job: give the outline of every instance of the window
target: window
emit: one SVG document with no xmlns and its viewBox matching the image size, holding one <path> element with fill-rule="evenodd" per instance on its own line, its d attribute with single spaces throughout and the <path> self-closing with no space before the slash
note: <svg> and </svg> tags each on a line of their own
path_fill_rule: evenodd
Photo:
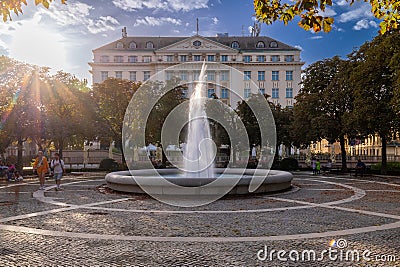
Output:
<svg viewBox="0 0 400 267">
<path fill-rule="evenodd" d="M 194 71 L 193 74 L 193 79 L 194 81 L 198 81 L 199 79 L 200 71 Z"/>
<path fill-rule="evenodd" d="M 193 61 L 201 61 L 201 55 L 194 55 L 193 57 Z"/>
<path fill-rule="evenodd" d="M 235 41 L 231 43 L 231 47 L 235 49 L 239 49 L 240 47 L 239 43 L 236 41 Z"/>
<path fill-rule="evenodd" d="M 258 81 L 265 81 L 265 71 L 258 71 Z"/>
<path fill-rule="evenodd" d="M 260 62 L 265 62 L 265 56 L 263 55 L 258 55 L 257 57 L 257 61 Z"/>
<path fill-rule="evenodd" d="M 221 71 L 221 81 L 228 81 L 229 79 L 229 71 Z"/>
<path fill-rule="evenodd" d="M 167 71 L 169 72 L 166 72 L 166 80 L 171 80 L 173 76 L 173 73 L 171 71 Z"/>
<path fill-rule="evenodd" d="M 122 42 L 118 42 L 116 45 L 117 50 L 118 49 L 122 49 L 124 46 Z"/>
<path fill-rule="evenodd" d="M 115 78 L 120 79 L 122 79 L 122 71 L 116 71 L 115 74 Z"/>
<path fill-rule="evenodd" d="M 272 81 L 278 81 L 279 79 L 279 71 L 272 71 Z"/>
<path fill-rule="evenodd" d="M 271 61 L 274 62 L 279 62 L 280 60 L 280 56 L 278 55 L 272 55 L 271 57 Z"/>
<path fill-rule="evenodd" d="M 249 98 L 251 94 L 251 89 L 244 89 L 244 98 Z"/>
<path fill-rule="evenodd" d="M 143 62 L 144 62 L 148 63 L 152 61 L 152 60 L 151 56 L 143 56 Z"/>
<path fill-rule="evenodd" d="M 132 81 L 136 81 L 137 79 L 136 75 L 136 71 L 130 71 L 129 75 L 130 73 L 130 80 Z"/>
<path fill-rule="evenodd" d="M 151 42 L 147 42 L 146 44 L 146 48 L 149 49 L 153 49 L 154 48 L 154 44 Z"/>
<path fill-rule="evenodd" d="M 136 49 L 137 48 L 137 44 L 135 42 L 131 42 L 129 45 L 129 48 L 132 49 Z"/>
<path fill-rule="evenodd" d="M 180 71 L 180 79 L 184 81 L 187 81 L 187 72 L 186 71 L 182 71 L 181 73 Z"/>
<path fill-rule="evenodd" d="M 144 81 L 147 81 L 150 77 L 150 71 L 145 71 L 143 72 L 144 76 Z"/>
<path fill-rule="evenodd" d="M 100 58 L 100 62 L 103 63 L 108 63 L 109 61 L 109 56 L 101 56 Z"/>
<path fill-rule="evenodd" d="M 265 88 L 259 88 L 259 90 L 260 94 L 265 95 Z"/>
<path fill-rule="evenodd" d="M 275 41 L 271 41 L 269 45 L 271 49 L 272 48 L 277 48 L 278 47 L 278 43 Z"/>
<path fill-rule="evenodd" d="M 213 71 L 208 71 L 207 74 L 207 80 L 211 81 L 215 81 L 215 72 Z"/>
<path fill-rule="evenodd" d="M 221 91 L 221 98 L 224 99 L 228 99 L 229 97 L 229 90 L 226 88 L 222 88 Z"/>
<path fill-rule="evenodd" d="M 211 88 L 209 89 L 208 90 L 208 98 L 213 98 L 213 94 L 215 93 L 215 89 Z"/>
<path fill-rule="evenodd" d="M 251 71 L 244 71 L 244 80 L 251 80 Z"/>
<path fill-rule="evenodd" d="M 107 79 L 108 79 L 108 71 L 101 71 L 101 80 L 104 81 Z"/>
<path fill-rule="evenodd" d="M 174 56 L 172 55 L 167 55 L 166 57 L 166 61 L 169 62 L 173 62 L 174 60 Z"/>
<path fill-rule="evenodd" d="M 187 55 L 181 55 L 179 56 L 180 62 L 186 62 L 187 60 Z"/>
<path fill-rule="evenodd" d="M 215 61 L 215 55 L 208 55 L 207 57 L 207 61 Z"/>
<path fill-rule="evenodd" d="M 138 62 L 138 57 L 136 56 L 128 56 L 128 61 L 129 63 L 133 63 Z"/>
<path fill-rule="evenodd" d="M 114 56 L 114 62 L 118 63 L 122 63 L 123 61 L 123 56 Z"/>
<path fill-rule="evenodd" d="M 265 43 L 263 41 L 259 41 L 256 46 L 258 48 L 265 48 Z"/>
<path fill-rule="evenodd" d="M 279 98 L 279 88 L 272 88 L 272 98 L 276 99 Z"/>
<path fill-rule="evenodd" d="M 293 62 L 294 60 L 294 56 L 292 55 L 285 55 L 285 59 L 284 57 L 285 61 L 286 62 Z"/>
<path fill-rule="evenodd" d="M 228 60 L 228 55 L 221 55 L 221 61 L 223 62 L 227 62 Z"/>
<path fill-rule="evenodd" d="M 200 47 L 201 46 L 201 42 L 197 40 L 193 42 L 193 45 L 196 47 Z"/>
<path fill-rule="evenodd" d="M 248 55 L 244 56 L 243 55 L 243 60 L 246 64 L 247 63 L 251 62 L 252 57 Z"/>
<path fill-rule="evenodd" d="M 286 88 L 286 98 L 293 98 L 293 88 Z"/>
<path fill-rule="evenodd" d="M 286 81 L 292 81 L 293 79 L 293 71 L 286 71 Z"/>
</svg>

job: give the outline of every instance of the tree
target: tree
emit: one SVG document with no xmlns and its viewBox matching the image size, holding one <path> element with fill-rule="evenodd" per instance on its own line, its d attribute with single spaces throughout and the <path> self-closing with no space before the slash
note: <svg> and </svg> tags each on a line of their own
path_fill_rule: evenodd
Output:
<svg viewBox="0 0 400 267">
<path fill-rule="evenodd" d="M 78 139 L 82 145 L 85 138 L 94 138 L 97 132 L 92 130 L 96 127 L 93 126 L 96 116 L 92 100 L 88 93 L 88 89 L 84 83 L 70 74 L 60 71 L 48 78 L 42 87 L 43 95 L 43 104 L 46 115 L 46 139 L 53 142 L 61 157 L 64 147 L 68 144 L 75 143 Z"/>
<path fill-rule="evenodd" d="M 291 3 L 287 3 L 287 1 L 275 0 L 254 0 L 255 15 L 258 20 L 270 25 L 277 20 L 283 21 L 285 25 L 297 17 L 301 18 L 297 25 L 306 30 L 312 29 L 316 32 L 322 31 L 327 32 L 331 31 L 334 21 L 333 17 L 320 15 L 320 12 L 325 10 L 327 6 L 332 6 L 333 2 L 332 0 L 296 0 Z M 383 1 L 373 0 L 364 0 L 364 2 L 369 2 L 373 14 L 377 19 L 382 20 L 380 24 L 380 33 L 382 34 L 393 29 L 398 29 L 400 20 L 400 1 L 387 0 Z M 355 1 L 360 2 L 360 0 L 346 0 L 351 6 Z"/>
<path fill-rule="evenodd" d="M 302 82 L 303 86 L 300 92 L 296 98 L 297 101 L 294 107 L 294 115 L 293 132 L 297 138 L 297 144 L 308 144 L 312 141 L 317 141 L 322 139 L 326 139 L 331 143 L 339 140 L 341 148 L 342 162 L 342 169 L 346 171 L 347 167 L 345 143 L 346 137 L 351 131 L 351 127 L 348 127 L 347 118 L 347 114 L 352 111 L 353 107 L 352 87 L 349 80 L 351 67 L 349 62 L 341 59 L 336 56 L 331 59 L 327 59 L 313 63 L 304 71 L 304 77 Z"/>
<path fill-rule="evenodd" d="M 27 4 L 27 0 L 2 0 L 0 4 L 0 13 L 3 18 L 4 23 L 8 20 L 12 20 L 11 16 L 11 12 L 13 12 L 17 15 L 21 14 L 23 13 L 22 8 L 24 3 L 25 7 Z M 49 8 L 50 4 L 54 0 L 35 0 L 35 5 L 39 5 L 40 4 L 44 6 L 45 8 Z M 66 4 L 67 0 L 61 0 L 61 4 Z"/>
<path fill-rule="evenodd" d="M 397 76 L 398 61 L 394 62 L 394 59 L 399 59 L 400 47 L 400 34 L 397 32 L 391 32 L 381 36 L 377 36 L 373 41 L 368 42 L 361 46 L 359 50 L 350 55 L 350 59 L 354 62 L 355 66 L 354 70 L 351 75 L 354 87 L 355 102 L 352 117 L 354 126 L 359 132 L 373 134 L 377 133 L 381 139 L 382 145 L 382 167 L 381 172 L 385 175 L 387 167 L 387 154 L 386 147 L 389 140 L 399 129 L 399 119 L 396 115 L 396 107 L 393 103 L 394 94 L 397 87 Z"/>
<path fill-rule="evenodd" d="M 112 78 L 110 78 L 101 83 L 94 84 L 91 94 L 96 107 L 97 118 L 96 125 L 97 125 L 96 129 L 98 132 L 100 138 L 107 139 L 109 141 L 114 140 L 117 148 L 122 149 L 122 131 L 125 113 L 127 107 L 133 95 L 140 86 L 140 84 L 131 81 Z"/>
</svg>

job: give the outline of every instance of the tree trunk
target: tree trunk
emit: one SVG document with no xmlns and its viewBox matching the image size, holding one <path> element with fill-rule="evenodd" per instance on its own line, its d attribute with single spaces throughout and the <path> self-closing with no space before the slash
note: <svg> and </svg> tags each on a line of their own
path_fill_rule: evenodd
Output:
<svg viewBox="0 0 400 267">
<path fill-rule="evenodd" d="M 387 140 L 386 135 L 380 135 L 382 143 L 382 161 L 381 170 L 381 174 L 387 174 Z"/>
<path fill-rule="evenodd" d="M 63 149 L 64 143 L 63 145 L 63 140 L 59 140 L 59 144 L 58 149 L 59 157 L 62 158 L 63 158 Z"/>
<path fill-rule="evenodd" d="M 23 142 L 24 142 L 22 138 L 19 137 L 17 143 L 17 158 L 16 169 L 20 171 L 22 171 L 23 167 Z"/>
<path fill-rule="evenodd" d="M 345 139 L 344 135 L 341 135 L 339 138 L 341 150 L 342 162 L 342 166 L 341 168 L 343 172 L 347 171 L 347 157 L 345 145 Z"/>
</svg>

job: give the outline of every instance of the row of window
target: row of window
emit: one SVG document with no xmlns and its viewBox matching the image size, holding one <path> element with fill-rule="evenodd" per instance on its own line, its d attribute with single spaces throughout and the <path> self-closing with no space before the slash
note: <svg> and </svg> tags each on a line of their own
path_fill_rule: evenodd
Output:
<svg viewBox="0 0 400 267">
<path fill-rule="evenodd" d="M 265 71 L 258 71 L 257 80 L 260 81 L 265 81 Z M 271 80 L 274 81 L 279 81 L 279 71 L 272 71 Z M 293 71 L 286 71 L 286 81 L 292 81 L 293 79 Z M 244 71 L 244 80 L 251 80 L 251 71 Z"/>
<path fill-rule="evenodd" d="M 124 57 L 119 55 L 113 57 L 113 63 L 124 63 Z M 257 55 L 254 62 L 259 62 L 261 63 L 266 62 L 266 55 Z M 189 55 L 179 55 L 178 60 L 180 62 L 189 62 Z M 217 61 L 217 57 L 214 55 L 207 55 L 204 59 L 210 62 L 214 62 Z M 243 62 L 247 63 L 251 63 L 254 57 L 250 55 L 244 55 L 243 58 Z M 128 56 L 128 63 L 134 63 L 139 62 L 138 56 Z M 100 57 L 100 63 L 107 63 L 111 62 L 109 56 L 105 55 Z M 270 55 L 270 62 L 280 62 L 280 55 Z M 292 55 L 284 55 L 284 62 L 294 62 L 294 56 Z M 175 62 L 175 55 L 167 55 L 165 58 L 166 62 Z M 152 61 L 152 56 L 142 56 L 142 62 L 148 63 Z M 203 56 L 201 55 L 193 55 L 192 61 L 203 61 Z M 220 55 L 220 62 L 228 62 L 230 57 L 227 55 Z"/>
<path fill-rule="evenodd" d="M 186 81 L 188 80 L 188 72 L 186 71 L 182 71 L 177 74 L 173 72 L 167 71 L 166 74 L 166 80 L 170 80 L 175 76 L 179 77 L 181 80 Z M 221 71 L 220 74 L 220 80 L 223 81 L 229 81 L 230 77 L 230 72 L 228 71 Z M 216 75 L 215 71 L 208 71 L 207 74 L 207 80 L 210 81 L 215 81 L 216 79 Z M 193 74 L 193 80 L 199 80 L 200 72 L 201 71 L 194 71 Z"/>
<path fill-rule="evenodd" d="M 146 41 L 145 48 L 148 49 L 154 49 L 154 43 L 150 41 L 148 41 L 147 43 Z M 231 44 L 231 47 L 235 49 L 240 49 L 240 45 L 239 42 L 235 41 L 234 40 Z M 262 41 L 258 41 L 256 45 L 256 48 L 266 48 L 266 44 Z M 129 49 L 137 49 L 138 47 L 137 43 L 133 41 L 129 43 Z M 276 48 L 278 47 L 278 43 L 276 41 L 272 41 L 269 43 L 269 47 L 272 48 Z M 118 49 L 122 49 L 124 48 L 124 44 L 121 42 L 117 42 L 116 47 Z M 201 42 L 197 40 L 193 42 L 193 45 L 197 47 L 201 46 Z"/>
<path fill-rule="evenodd" d="M 129 74 L 129 80 L 133 81 L 137 81 L 137 72 L 135 71 L 130 71 Z M 101 71 L 101 80 L 103 81 L 109 78 L 109 72 L 107 71 Z M 150 77 L 150 71 L 143 71 L 143 75 L 144 79 L 143 80 L 145 81 L 149 79 Z M 121 71 L 116 71 L 115 74 L 115 78 L 120 79 L 124 78 L 122 76 L 122 74 L 124 72 Z"/>
<path fill-rule="evenodd" d="M 221 94 L 220 98 L 223 99 L 228 99 L 229 97 L 229 90 L 225 88 L 222 88 L 221 90 Z M 270 96 L 274 99 L 279 99 L 279 88 L 272 88 L 272 96 Z M 293 88 L 286 88 L 285 94 L 286 93 L 285 97 L 288 98 L 293 98 Z M 213 88 L 209 88 L 207 92 L 209 98 L 213 97 L 213 96 L 215 93 L 215 89 Z M 244 89 L 244 98 L 249 98 L 251 95 L 251 89 Z M 265 94 L 265 90 L 264 88 L 260 88 L 259 91 L 261 94 Z M 184 96 L 187 97 L 187 89 L 185 89 L 184 92 Z"/>
</svg>

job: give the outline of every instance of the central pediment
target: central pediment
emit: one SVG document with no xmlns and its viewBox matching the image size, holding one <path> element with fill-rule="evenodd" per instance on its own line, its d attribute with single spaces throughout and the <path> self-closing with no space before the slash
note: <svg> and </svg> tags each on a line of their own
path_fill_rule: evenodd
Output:
<svg viewBox="0 0 400 267">
<path fill-rule="evenodd" d="M 156 52 L 174 52 L 183 51 L 187 50 L 191 52 L 195 52 L 196 50 L 200 52 L 206 52 L 210 51 L 217 52 L 224 52 L 237 53 L 238 51 L 232 48 L 199 35 L 196 35 L 177 42 L 170 45 L 157 50 Z"/>
</svg>

